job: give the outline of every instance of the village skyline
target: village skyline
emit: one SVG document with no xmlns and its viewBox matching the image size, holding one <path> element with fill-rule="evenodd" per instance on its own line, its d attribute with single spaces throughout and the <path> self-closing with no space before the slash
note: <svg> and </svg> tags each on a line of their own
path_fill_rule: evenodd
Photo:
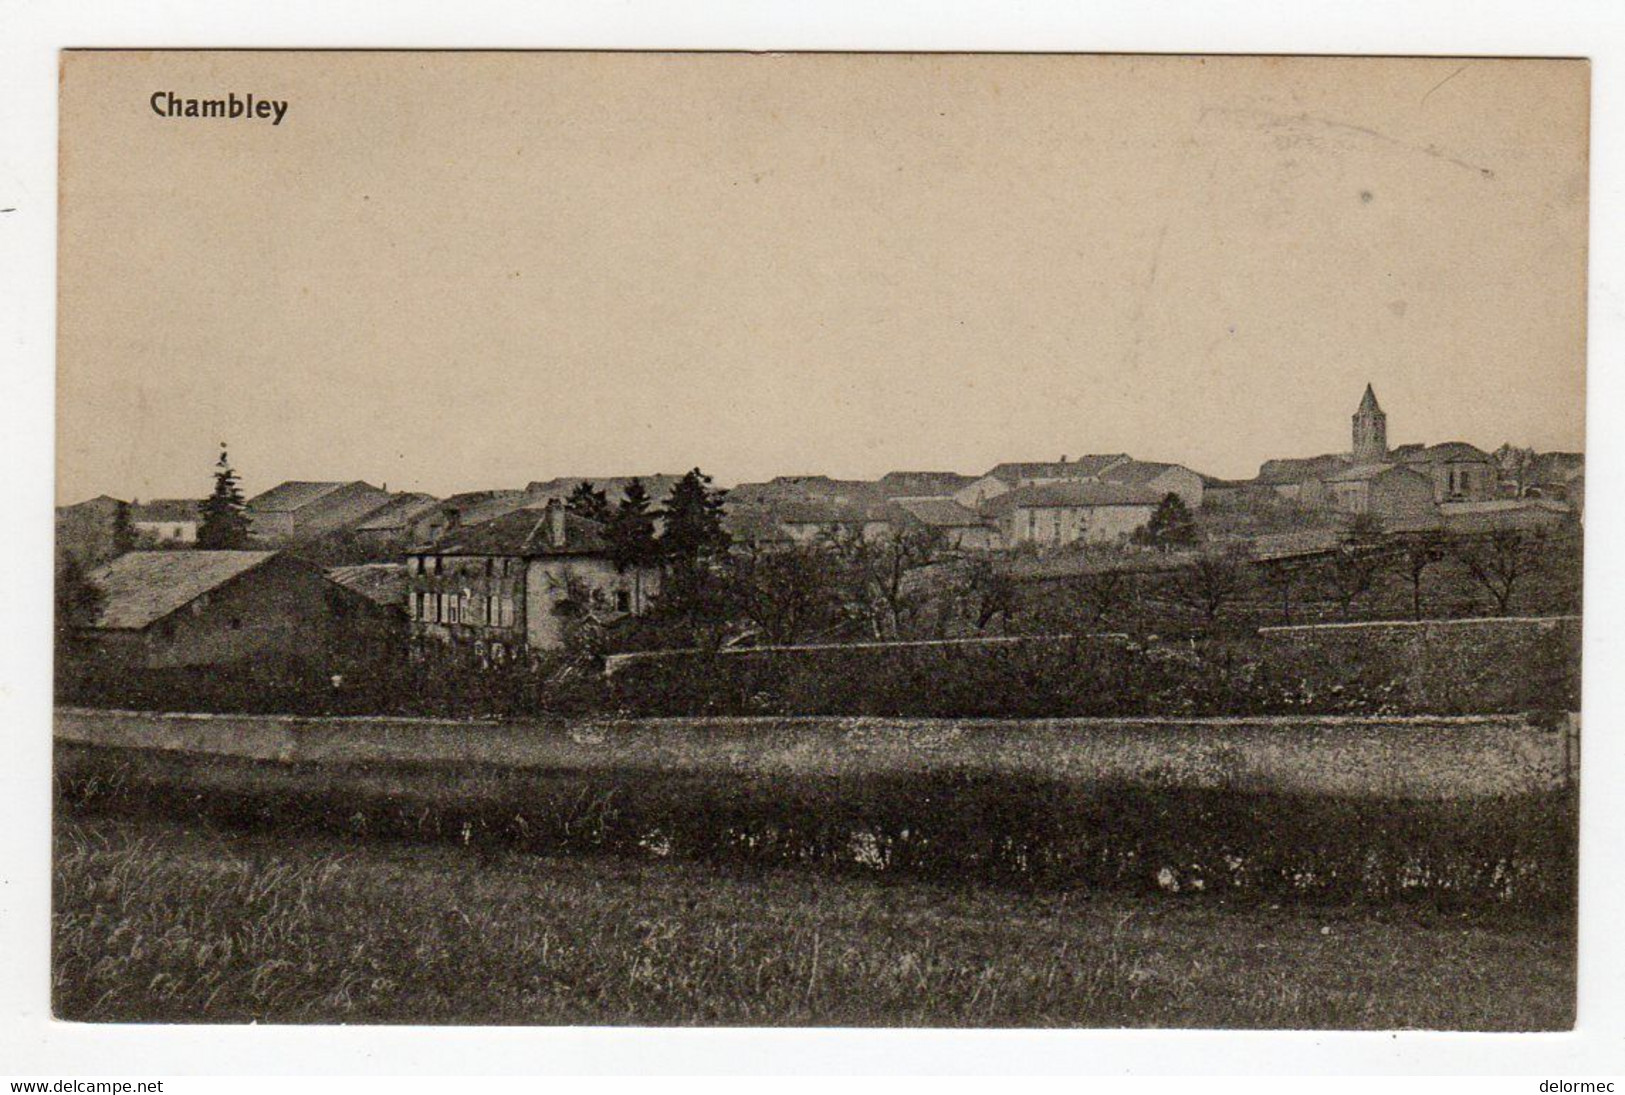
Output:
<svg viewBox="0 0 1625 1095">
<path fill-rule="evenodd" d="M 1583 449 L 1586 194 L 1585 67 L 1519 61 L 1342 59 L 653 54 L 426 55 L 404 68 L 379 55 L 232 55 L 164 54 L 162 89 L 135 52 L 81 82 L 66 68 L 62 230 L 58 498 L 195 496 L 223 439 L 251 492 L 287 479 L 354 479 L 440 494 L 562 475 L 620 475 L 703 468 L 723 484 L 797 473 L 866 478 L 897 469 L 978 472 L 1000 462 L 1119 451 L 1243 479 L 1264 460 L 1337 450 L 1350 403 L 1369 381 L 1393 411 L 1395 440 Z M 148 99 L 165 88 L 183 97 L 233 89 L 287 105 L 278 126 L 157 116 Z"/>
</svg>

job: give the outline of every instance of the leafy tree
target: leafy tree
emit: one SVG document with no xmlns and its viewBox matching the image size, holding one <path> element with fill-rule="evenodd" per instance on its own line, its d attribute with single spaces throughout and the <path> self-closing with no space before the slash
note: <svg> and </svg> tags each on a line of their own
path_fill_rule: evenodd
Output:
<svg viewBox="0 0 1625 1095">
<path fill-rule="evenodd" d="M 1518 497 L 1522 497 L 1531 485 L 1537 462 L 1536 454 L 1532 448 L 1513 446 L 1509 443 L 1505 443 L 1493 453 L 1501 482 L 1512 485 Z"/>
<path fill-rule="evenodd" d="M 201 503 L 197 548 L 205 550 L 241 550 L 248 547 L 250 524 L 246 511 L 246 503 L 235 472 L 230 463 L 226 445 L 222 442 L 220 455 L 216 463 L 213 493 Z"/>
<path fill-rule="evenodd" d="M 614 563 L 621 571 L 630 566 L 654 564 L 657 560 L 657 548 L 654 517 L 650 508 L 650 500 L 641 480 L 634 478 L 627 484 L 621 500 L 608 515 L 606 533 Z"/>
<path fill-rule="evenodd" d="M 114 513 L 112 541 L 112 550 L 115 557 L 130 552 L 137 547 L 137 534 L 133 523 L 130 503 L 119 501 Z"/>
<path fill-rule="evenodd" d="M 55 579 L 55 638 L 59 654 L 71 646 L 76 630 L 92 622 L 99 613 L 104 602 L 104 593 L 90 580 L 84 564 L 71 553 L 63 553 L 57 560 Z"/>
<path fill-rule="evenodd" d="M 1165 552 L 1178 548 L 1194 546 L 1198 539 L 1196 523 L 1187 505 L 1178 494 L 1169 491 L 1158 504 L 1146 525 L 1136 532 L 1132 538 L 1134 542 L 1153 547 Z"/>
<path fill-rule="evenodd" d="M 836 561 L 830 552 L 814 545 L 799 545 L 784 550 L 744 551 L 730 559 L 730 598 L 737 612 L 754 626 L 767 644 L 789 644 L 824 634 L 841 623 L 842 609 Z"/>
<path fill-rule="evenodd" d="M 591 482 L 583 481 L 574 488 L 566 500 L 566 509 L 575 515 L 606 526 L 611 516 L 611 509 L 605 489 L 595 489 Z"/>
</svg>

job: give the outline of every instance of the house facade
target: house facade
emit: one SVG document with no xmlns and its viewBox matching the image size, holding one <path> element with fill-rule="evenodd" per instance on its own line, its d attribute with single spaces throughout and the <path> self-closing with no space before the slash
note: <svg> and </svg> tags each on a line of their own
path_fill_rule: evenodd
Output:
<svg viewBox="0 0 1625 1095">
<path fill-rule="evenodd" d="M 1112 544 L 1124 540 L 1148 523 L 1161 496 L 1141 488 L 1097 482 L 1051 483 L 1018 488 L 997 497 L 984 505 L 982 512 L 998 524 L 1003 546 L 1011 549 L 1030 543 L 1047 549 L 1075 544 Z"/>
<path fill-rule="evenodd" d="M 410 549 L 406 572 L 406 611 L 414 641 L 467 645 L 479 657 L 498 661 L 527 652 L 539 652 L 563 648 L 570 621 L 589 618 L 604 623 L 649 611 L 659 591 L 659 571 L 652 567 L 616 567 L 601 526 L 570 513 L 555 499 L 540 510 L 519 510 L 476 525 L 453 528 L 437 541 Z"/>
<path fill-rule="evenodd" d="M 139 545 L 143 547 L 186 547 L 196 543 L 200 521 L 200 502 L 188 499 L 157 499 L 131 504 L 130 517 Z"/>
<path fill-rule="evenodd" d="M 1332 510 L 1349 516 L 1370 515 L 1386 521 L 1407 524 L 1427 521 L 1436 515 L 1433 486 L 1429 477 L 1407 467 L 1377 464 L 1352 468 L 1328 478 L 1326 484 Z"/>
</svg>

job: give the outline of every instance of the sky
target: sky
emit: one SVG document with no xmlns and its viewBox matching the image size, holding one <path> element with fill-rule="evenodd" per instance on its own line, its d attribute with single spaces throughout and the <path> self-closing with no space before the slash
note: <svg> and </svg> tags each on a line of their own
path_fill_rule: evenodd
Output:
<svg viewBox="0 0 1625 1095">
<path fill-rule="evenodd" d="M 723 484 L 795 473 L 869 478 L 896 469 L 980 472 L 999 462 L 1116 451 L 1245 478 L 1266 458 L 1347 450 L 1351 416 L 1368 381 L 1388 414 L 1389 440 L 1583 449 L 1588 66 L 1571 61 L 989 55 L 69 52 L 62 63 L 57 500 L 202 496 L 223 440 L 251 495 L 286 479 L 355 480 L 441 494 L 561 477 L 705 470 Z M 150 108 L 153 93 L 284 101 L 283 121 L 163 118 Z"/>
</svg>

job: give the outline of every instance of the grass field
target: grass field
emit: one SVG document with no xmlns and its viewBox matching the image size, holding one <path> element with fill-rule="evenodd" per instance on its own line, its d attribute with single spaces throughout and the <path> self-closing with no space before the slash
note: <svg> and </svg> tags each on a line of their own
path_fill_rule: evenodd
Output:
<svg viewBox="0 0 1625 1095">
<path fill-rule="evenodd" d="M 316 836 L 244 835 L 155 821 L 119 821 L 59 816 L 56 851 L 54 997 L 58 1017 L 83 1021 L 971 1026 L 1564 1029 L 1573 1022 L 1575 942 L 1569 925 L 1352 910 L 1325 911 L 1226 904 L 1210 895 L 1155 898 L 947 887 L 806 871 L 760 871 L 600 858 L 553 858 Z"/>
</svg>

